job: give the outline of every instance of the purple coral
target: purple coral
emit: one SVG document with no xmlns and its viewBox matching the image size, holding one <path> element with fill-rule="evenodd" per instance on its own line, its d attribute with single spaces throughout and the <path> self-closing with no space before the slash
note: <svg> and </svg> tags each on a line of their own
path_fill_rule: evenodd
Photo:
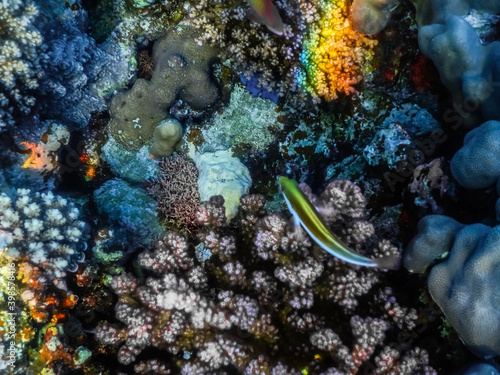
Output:
<svg viewBox="0 0 500 375">
<path fill-rule="evenodd" d="M 217 196 L 199 205 L 195 217 L 200 227 L 196 235 L 196 247 L 178 233 L 169 232 L 155 242 L 150 250 L 139 255 L 139 263 L 146 272 L 145 280 L 126 273 L 114 278 L 111 285 L 120 298 L 115 313 L 120 324 L 102 323 L 96 331 L 96 337 L 102 344 L 115 346 L 121 363 L 133 363 L 138 354 L 150 346 L 171 353 L 170 364 L 179 366 L 181 373 L 209 373 L 229 368 L 244 373 L 267 372 L 273 374 L 297 374 L 305 366 L 317 369 L 317 373 L 354 373 L 364 366 L 376 365 L 378 369 L 428 369 L 425 350 L 403 348 L 387 350 L 386 333 L 414 332 L 416 312 L 398 303 L 391 290 L 383 288 L 385 272 L 379 270 L 360 267 L 343 262 L 323 252 L 314 250 L 313 243 L 305 234 L 298 236 L 290 231 L 284 217 L 277 213 L 266 214 L 261 196 L 247 195 L 242 198 L 243 207 L 229 226 L 224 217 L 223 199 Z M 332 203 L 336 212 L 328 221 L 338 232 L 342 239 L 349 238 L 362 251 L 375 256 L 397 250 L 397 246 L 381 238 L 367 217 L 361 191 L 351 183 L 343 181 L 329 185 L 329 193 L 319 197 L 310 196 L 320 204 Z M 313 356 L 320 351 L 327 351 L 337 365 L 331 368 L 332 362 L 319 363 Z M 345 314 L 351 315 L 350 328 L 337 329 L 339 319 L 345 319 Z M 276 361 L 280 358 L 295 358 L 287 367 Z M 359 304 L 360 297 L 367 298 L 367 303 Z M 336 196 L 345 202 L 334 202 Z"/>
</svg>

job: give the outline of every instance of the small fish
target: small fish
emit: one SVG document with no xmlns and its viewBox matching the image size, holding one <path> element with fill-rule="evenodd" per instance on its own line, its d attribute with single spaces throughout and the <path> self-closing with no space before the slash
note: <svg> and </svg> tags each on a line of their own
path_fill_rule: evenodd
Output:
<svg viewBox="0 0 500 375">
<path fill-rule="evenodd" d="M 278 35 L 282 35 L 284 31 L 284 25 L 277 9 L 273 4 L 271 0 L 249 0 L 250 7 L 247 13 L 248 18 L 252 21 L 266 26 L 270 31 Z"/>
<path fill-rule="evenodd" d="M 354 252 L 345 245 L 335 236 L 324 222 L 317 210 L 298 186 L 297 182 L 286 177 L 279 177 L 279 183 L 289 210 L 292 214 L 297 225 L 301 225 L 318 245 L 326 251 L 344 261 L 361 266 L 374 267 L 385 269 L 395 269 L 399 268 L 399 255 L 397 254 L 381 258 L 368 258 Z"/>
</svg>

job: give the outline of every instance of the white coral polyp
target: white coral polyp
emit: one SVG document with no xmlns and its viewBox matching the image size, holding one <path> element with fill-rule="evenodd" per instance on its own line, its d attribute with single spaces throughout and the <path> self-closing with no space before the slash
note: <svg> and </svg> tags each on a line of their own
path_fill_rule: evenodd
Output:
<svg viewBox="0 0 500 375">
<path fill-rule="evenodd" d="M 14 224 L 18 223 L 20 218 L 19 214 L 16 212 L 11 208 L 5 210 L 3 216 L 4 216 L 4 220 L 6 220 Z"/>
<path fill-rule="evenodd" d="M 75 258 L 84 259 L 74 244 L 84 241 L 85 223 L 78 220 L 79 210 L 69 201 L 50 192 L 45 194 L 33 193 L 28 189 L 18 189 L 15 196 L 11 198 L 5 194 L 0 194 L 0 245 L 7 250 L 7 256 L 15 258 L 26 258 L 26 264 L 38 267 L 42 272 L 40 279 L 50 283 L 64 276 L 68 266 Z"/>
<path fill-rule="evenodd" d="M 54 198 L 55 198 L 52 192 L 49 191 L 48 193 L 42 193 L 41 195 L 43 204 L 47 207 L 49 207 L 53 205 L 54 203 Z"/>
<path fill-rule="evenodd" d="M 44 234 L 44 239 L 49 240 L 63 240 L 64 238 L 61 234 L 59 228 L 49 228 Z"/>
<path fill-rule="evenodd" d="M 50 224 L 59 226 L 64 224 L 67 221 L 59 210 L 54 208 L 55 209 L 51 209 L 47 210 L 46 217 L 46 221 Z"/>
<path fill-rule="evenodd" d="M 43 223 L 41 220 L 37 219 L 29 219 L 31 220 L 26 220 L 24 223 L 24 227 L 27 231 L 30 236 L 35 236 L 39 235 L 43 228 Z"/>
<path fill-rule="evenodd" d="M 27 217 L 34 218 L 39 217 L 40 213 L 40 206 L 35 203 L 31 203 L 23 208 L 23 214 L 27 216 Z"/>
<path fill-rule="evenodd" d="M 1 211 L 5 211 L 7 209 L 11 207 L 11 199 L 7 196 L 3 194 L 1 195 L 0 196 L 0 209 Z"/>
<path fill-rule="evenodd" d="M 16 207 L 19 209 L 21 209 L 25 207 L 29 204 L 30 200 L 28 196 L 21 196 L 21 197 L 17 199 L 16 203 Z"/>
<path fill-rule="evenodd" d="M 81 232 L 78 228 L 73 227 L 69 227 L 66 231 L 66 235 L 68 240 L 73 242 L 77 242 L 79 239 L 82 233 Z"/>
</svg>

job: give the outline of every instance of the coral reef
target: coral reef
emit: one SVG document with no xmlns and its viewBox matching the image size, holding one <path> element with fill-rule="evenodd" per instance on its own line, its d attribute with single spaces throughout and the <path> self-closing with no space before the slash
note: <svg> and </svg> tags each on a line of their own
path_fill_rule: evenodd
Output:
<svg viewBox="0 0 500 375">
<path fill-rule="evenodd" d="M 50 178 L 61 177 L 57 174 L 62 171 L 58 154 L 63 147 L 69 143 L 70 137 L 70 133 L 66 127 L 54 121 L 48 120 L 41 123 L 39 129 L 38 133 L 41 133 L 37 143 L 19 139 L 17 142 L 21 148 L 25 148 L 31 151 L 25 155 L 25 160 L 21 167 L 37 172 L 47 180 Z"/>
<path fill-rule="evenodd" d="M 200 45 L 214 45 L 220 48 L 222 58 L 228 60 L 231 67 L 248 81 L 256 78 L 258 87 L 281 97 L 298 92 L 295 80 L 295 75 L 299 68 L 299 59 L 302 41 L 302 37 L 305 27 L 299 2 L 279 1 L 274 2 L 281 17 L 285 22 L 283 35 L 279 36 L 271 32 L 264 26 L 250 21 L 246 17 L 248 6 L 240 2 L 217 0 L 201 0 L 189 8 L 188 16 L 195 27 L 201 31 L 198 41 Z"/>
<path fill-rule="evenodd" d="M 329 101 L 338 98 L 339 94 L 350 94 L 356 92 L 354 86 L 362 80 L 363 75 L 370 71 L 370 64 L 374 53 L 373 48 L 377 45 L 377 41 L 355 31 L 351 26 L 348 17 L 348 5 L 346 1 L 328 2 L 318 1 L 316 5 L 318 21 L 309 25 L 309 37 L 304 40 L 301 60 L 306 72 L 299 72 L 297 79 L 300 85 L 310 93 Z"/>
<path fill-rule="evenodd" d="M 167 117 L 168 111 L 176 99 L 181 100 L 189 105 L 192 109 L 201 110 L 215 103 L 218 97 L 218 86 L 212 82 L 211 66 L 217 58 L 217 50 L 209 46 L 199 47 L 195 41 L 196 31 L 184 28 L 182 33 L 173 30 L 155 42 L 153 56 L 155 67 L 150 81 L 138 78 L 130 90 L 119 93 L 113 97 L 110 106 L 111 120 L 109 124 L 109 131 L 119 144 L 130 150 L 136 150 L 152 141 L 155 127 Z"/>
<path fill-rule="evenodd" d="M 498 138 L 500 135 L 500 121 L 489 121 L 484 123 L 479 127 L 468 132 L 465 137 L 463 146 L 453 157 L 451 161 L 451 171 L 454 177 L 461 186 L 472 189 L 483 189 L 495 185 L 500 177 L 500 166 L 499 162 L 500 154 L 500 144 L 498 144 Z"/>
<path fill-rule="evenodd" d="M 35 336 L 42 337 L 45 331 L 66 319 L 68 310 L 74 307 L 79 297 L 68 290 L 65 279 L 66 271 L 75 272 L 78 268 L 78 264 L 84 261 L 87 236 L 85 223 L 79 220 L 79 210 L 67 199 L 48 193 L 32 193 L 26 189 L 19 189 L 11 198 L 5 194 L 0 195 L 0 249 L 2 253 L 0 257 L 0 271 L 2 278 L 0 285 L 0 300 L 5 307 L 0 318 L 3 324 L 0 330 L 0 352 L 5 356 L 7 347 L 15 342 L 16 350 L 14 357 L 15 362 L 26 363 L 30 345 Z M 52 353 L 57 350 L 48 343 L 50 337 L 41 343 L 40 354 L 35 354 L 30 358 L 46 364 L 51 361 Z M 36 323 L 48 324 L 42 327 Z"/>
<path fill-rule="evenodd" d="M 500 261 L 497 249 L 500 241 L 500 227 L 491 228 L 482 224 L 463 225 L 446 216 L 426 216 L 419 224 L 419 231 L 406 250 L 404 256 L 404 265 L 414 272 L 423 272 L 436 260 L 446 258 L 431 268 L 428 278 L 428 285 L 431 296 L 439 305 L 452 325 L 469 348 L 481 357 L 489 358 L 500 355 L 500 345 L 499 336 L 500 328 L 497 310 L 498 296 L 493 286 L 498 284 L 498 265 Z"/>
<path fill-rule="evenodd" d="M 363 149 L 363 156 L 370 165 L 377 165 L 385 162 L 389 168 L 396 168 L 408 159 L 413 164 L 420 158 L 419 154 L 423 152 L 428 153 L 424 145 L 420 144 L 418 138 L 440 130 L 440 126 L 428 111 L 411 104 L 406 104 L 399 108 L 394 108 L 384 120 L 372 141 Z M 408 151 L 414 149 L 413 154 Z"/>
<path fill-rule="evenodd" d="M 451 161 L 451 171 L 454 177 L 461 186 L 472 189 L 484 189 L 496 185 L 497 193 L 500 197 L 500 165 L 498 165 L 498 160 L 500 148 L 498 146 L 498 131 L 500 128 L 500 122 L 496 121 L 488 121 L 479 127 L 468 132 L 464 139 L 464 145 L 453 157 Z M 500 198 L 498 198 L 496 205 L 496 212 L 497 218 L 500 218 Z"/>
<path fill-rule="evenodd" d="M 35 103 L 35 98 L 31 91 L 38 87 L 38 80 L 41 74 L 40 60 L 41 56 L 42 36 L 40 32 L 34 25 L 34 19 L 38 14 L 38 9 L 33 2 L 21 0 L 11 0 L 0 3 L 0 108 L 0 130 L 6 126 L 15 124 L 16 114 L 28 114 Z"/>
<path fill-rule="evenodd" d="M 294 373 L 315 368 L 314 373 L 355 373 L 363 366 L 375 367 L 379 372 L 418 371 L 436 372 L 429 366 L 426 352 L 418 347 L 410 350 L 386 346 L 386 334 L 394 334 L 393 330 L 411 331 L 416 327 L 417 313 L 397 304 L 390 288 L 375 290 L 375 285 L 385 274 L 381 271 L 354 266 L 341 261 L 324 252 L 316 253 L 309 239 L 288 231 L 285 218 L 278 213 L 266 214 L 263 210 L 264 198 L 257 195 L 244 195 L 235 220 L 236 230 L 228 227 L 224 215 L 223 198 L 215 196 L 199 206 L 196 217 L 200 229 L 197 234 L 200 244 L 196 246 L 196 255 L 207 251 L 210 255 L 200 260 L 195 257 L 194 246 L 177 233 L 168 232 L 155 242 L 151 250 L 143 252 L 139 257 L 140 267 L 149 272 L 144 280 L 128 272 L 113 278 L 111 286 L 119 298 L 114 310 L 119 323 L 101 322 L 96 329 L 96 337 L 101 344 L 114 347 L 122 364 L 133 364 L 141 353 L 151 347 L 171 354 L 162 356 L 165 366 L 177 365 L 183 374 L 204 373 L 230 368 L 242 373 L 266 369 L 272 373 Z M 313 196 L 307 186 L 302 186 L 315 202 L 333 207 L 328 221 L 338 228 L 343 241 L 359 250 L 374 246 L 379 254 L 396 249 L 387 241 L 378 239 L 371 224 L 365 220 L 365 201 L 358 187 L 346 181 L 333 181 L 320 198 Z M 354 335 L 352 351 L 347 349 L 346 331 L 331 329 L 339 311 L 331 308 L 323 310 L 328 299 L 352 314 L 357 311 L 359 298 L 369 291 L 376 293 L 368 317 L 353 315 L 347 336 Z M 289 358 L 286 366 L 275 360 L 283 356 Z"/>
<path fill-rule="evenodd" d="M 419 25 L 440 24 L 445 24 L 450 17 L 454 15 L 465 16 L 472 9 L 491 14 L 497 14 L 500 10 L 500 4 L 493 0 L 488 0 L 484 1 L 480 0 L 411 0 L 416 9 L 416 19 Z"/>
<path fill-rule="evenodd" d="M 139 150 L 128 150 L 118 143 L 112 136 L 108 140 L 101 149 L 101 157 L 109 166 L 112 172 L 128 182 L 135 183 L 141 183 L 149 179 L 156 178 L 159 176 L 159 170 L 157 161 L 153 160 L 150 155 L 149 146 L 147 145 L 142 146 Z"/>
<path fill-rule="evenodd" d="M 221 148 L 226 149 L 235 148 L 244 149 L 248 147 L 253 153 L 265 151 L 268 146 L 276 139 L 276 133 L 283 129 L 283 125 L 278 120 L 278 108 L 272 101 L 252 96 L 249 92 L 239 85 L 237 85 L 232 89 L 229 105 L 223 109 L 222 114 L 215 113 L 213 117 L 206 123 L 202 133 L 205 141 L 201 148 L 202 151 L 216 151 Z"/>
<path fill-rule="evenodd" d="M 2 241 L 7 248 L 7 257 L 26 260 L 28 268 L 38 268 L 43 271 L 46 282 L 56 282 L 64 276 L 68 267 L 74 267 L 74 261 L 82 259 L 81 245 L 85 240 L 85 223 L 78 220 L 79 210 L 70 202 L 60 196 L 54 196 L 52 192 L 32 194 L 29 189 L 18 189 L 15 196 L 9 197 L 3 192 L 0 196 L 0 227 Z"/>
<path fill-rule="evenodd" d="M 455 109 L 459 116 L 449 113 L 446 120 L 455 122 L 454 128 L 463 124 L 470 127 L 478 124 L 482 120 L 500 120 L 500 113 L 496 104 L 500 97 L 500 89 L 498 83 L 500 79 L 499 57 L 500 53 L 500 42 L 498 41 L 483 45 L 479 36 L 472 26 L 464 18 L 457 16 L 450 16 L 446 21 L 445 25 L 439 24 L 434 24 L 422 27 L 419 31 L 419 45 L 422 52 L 433 60 L 440 73 L 441 80 L 452 94 Z"/>
<path fill-rule="evenodd" d="M 171 155 L 182 137 L 183 133 L 182 127 L 179 122 L 173 119 L 168 119 L 159 123 L 156 127 L 153 132 L 153 144 L 150 149 L 151 156 L 157 159 L 163 157 L 167 157 Z"/>
<path fill-rule="evenodd" d="M 106 182 L 98 189 L 94 191 L 94 200 L 100 213 L 106 214 L 109 221 L 116 224 L 121 228 L 125 229 L 127 235 L 141 242 L 147 243 L 155 236 L 162 232 L 156 213 L 156 202 L 149 196 L 145 190 L 134 186 L 118 178 L 116 178 Z"/>
</svg>

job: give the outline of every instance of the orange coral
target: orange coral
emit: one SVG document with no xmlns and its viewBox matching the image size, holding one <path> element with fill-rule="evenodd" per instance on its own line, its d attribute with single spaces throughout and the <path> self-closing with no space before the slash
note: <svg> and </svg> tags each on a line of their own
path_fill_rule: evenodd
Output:
<svg viewBox="0 0 500 375">
<path fill-rule="evenodd" d="M 374 53 L 372 48 L 377 45 L 377 41 L 357 32 L 352 28 L 348 16 L 346 1 L 341 0 L 335 2 L 317 1 L 316 5 L 320 10 L 320 20 L 310 25 L 309 35 L 304 44 L 301 60 L 306 70 L 305 74 L 299 74 L 297 78 L 300 84 L 309 92 L 324 98 L 329 101 L 336 99 L 340 93 L 350 94 L 356 92 L 353 86 L 361 81 L 367 64 L 371 61 Z"/>
</svg>

